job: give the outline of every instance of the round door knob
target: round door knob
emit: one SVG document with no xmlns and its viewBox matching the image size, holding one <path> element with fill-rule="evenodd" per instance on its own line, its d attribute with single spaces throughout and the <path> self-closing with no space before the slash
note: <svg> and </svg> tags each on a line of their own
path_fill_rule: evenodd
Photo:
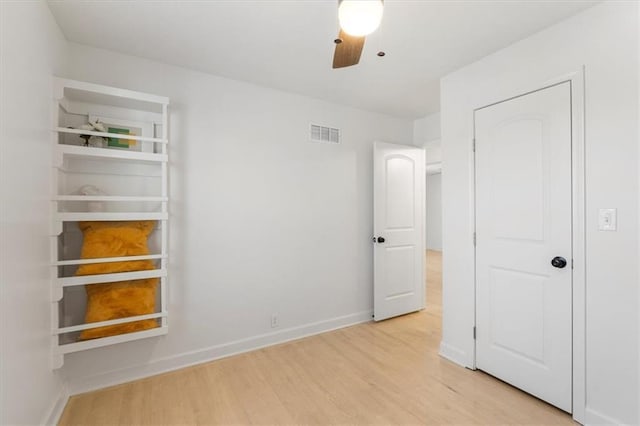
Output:
<svg viewBox="0 0 640 426">
<path fill-rule="evenodd" d="M 385 238 L 383 237 L 378 237 L 377 240 L 378 243 L 383 243 L 385 242 Z"/>
<path fill-rule="evenodd" d="M 552 266 L 556 267 L 557 268 L 562 268 L 566 267 L 567 263 L 566 259 L 558 256 L 559 257 L 554 257 L 551 261 Z"/>
</svg>

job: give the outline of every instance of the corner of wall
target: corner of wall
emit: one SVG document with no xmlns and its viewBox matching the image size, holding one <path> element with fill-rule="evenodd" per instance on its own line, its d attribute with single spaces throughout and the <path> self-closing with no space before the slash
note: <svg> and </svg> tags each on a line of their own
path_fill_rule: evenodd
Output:
<svg viewBox="0 0 640 426">
<path fill-rule="evenodd" d="M 440 111 L 415 120 L 413 124 L 413 141 L 415 146 L 424 147 L 428 142 L 440 139 L 441 135 L 440 116 Z"/>
<path fill-rule="evenodd" d="M 63 379 L 59 393 L 43 417 L 41 424 L 46 425 L 57 425 L 59 422 L 70 396 L 67 381 Z"/>
<path fill-rule="evenodd" d="M 56 424 L 67 400 L 65 382 L 60 373 L 50 370 L 50 297 L 48 292 L 49 270 L 48 236 L 49 222 L 48 206 L 50 169 L 48 165 L 51 142 L 50 106 L 52 75 L 66 73 L 68 44 L 45 1 L 26 2 L 0 2 L 1 34 L 0 82 L 2 93 L 2 139 L 11 139 L 12 143 L 2 143 L 2 213 L 3 247 L 0 261 L 2 265 L 2 316 L 12 321 L 2 321 L 2 370 L 0 400 L 0 424 Z M 26 393 L 19 390 L 26 384 L 33 384 Z M 24 167 L 26 158 L 32 167 L 26 173 Z M 14 326 L 15 322 L 21 323 L 19 329 Z"/>
<path fill-rule="evenodd" d="M 467 367 L 469 363 L 468 362 L 468 357 L 466 352 L 447 343 L 443 341 L 441 341 L 439 352 L 439 355 L 448 360 L 462 367 Z"/>
</svg>

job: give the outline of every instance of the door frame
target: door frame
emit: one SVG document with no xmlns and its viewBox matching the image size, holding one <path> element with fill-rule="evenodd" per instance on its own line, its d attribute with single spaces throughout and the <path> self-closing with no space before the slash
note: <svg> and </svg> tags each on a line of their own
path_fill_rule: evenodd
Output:
<svg viewBox="0 0 640 426">
<path fill-rule="evenodd" d="M 572 182 L 572 258 L 573 262 L 572 281 L 572 417 L 576 421 L 584 425 L 586 406 L 586 294 L 585 225 L 585 104 L 584 99 L 585 69 L 583 65 L 580 70 L 559 76 L 524 88 L 487 104 L 475 107 L 473 111 L 472 129 L 473 139 L 471 143 L 472 157 L 471 166 L 471 229 L 473 230 L 474 246 L 473 272 L 474 276 L 474 295 L 473 330 L 476 325 L 477 303 L 476 248 L 475 244 L 476 222 L 476 193 L 475 114 L 477 110 L 566 82 L 570 83 L 571 126 Z M 476 343 L 474 335 L 473 340 L 472 369 L 476 370 Z"/>
</svg>

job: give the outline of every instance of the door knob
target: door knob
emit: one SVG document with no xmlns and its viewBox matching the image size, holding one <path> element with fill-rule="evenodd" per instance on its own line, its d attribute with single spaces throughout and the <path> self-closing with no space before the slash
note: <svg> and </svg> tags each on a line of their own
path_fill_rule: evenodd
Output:
<svg viewBox="0 0 640 426">
<path fill-rule="evenodd" d="M 557 268 L 564 268 L 567 264 L 567 262 L 565 258 L 561 257 L 557 256 L 559 257 L 554 257 L 551 261 L 552 266 L 556 267 Z"/>
<path fill-rule="evenodd" d="M 383 243 L 385 242 L 385 238 L 383 237 L 378 237 L 377 240 L 378 243 Z"/>
</svg>

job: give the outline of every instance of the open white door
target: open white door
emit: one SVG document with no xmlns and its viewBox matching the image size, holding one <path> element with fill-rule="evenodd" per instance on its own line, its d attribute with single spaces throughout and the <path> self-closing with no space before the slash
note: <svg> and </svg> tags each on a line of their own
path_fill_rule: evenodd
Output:
<svg viewBox="0 0 640 426">
<path fill-rule="evenodd" d="M 374 319 L 377 321 L 419 310 L 424 307 L 424 290 L 425 286 L 424 273 L 424 182 L 424 150 L 414 147 L 375 142 L 374 147 Z"/>
<path fill-rule="evenodd" d="M 477 236 L 476 259 L 476 361 L 477 367 L 568 412 L 572 410 L 572 218 L 571 85 L 567 82 L 499 103 L 476 111 L 475 118 L 476 146 L 476 228 Z"/>
</svg>

